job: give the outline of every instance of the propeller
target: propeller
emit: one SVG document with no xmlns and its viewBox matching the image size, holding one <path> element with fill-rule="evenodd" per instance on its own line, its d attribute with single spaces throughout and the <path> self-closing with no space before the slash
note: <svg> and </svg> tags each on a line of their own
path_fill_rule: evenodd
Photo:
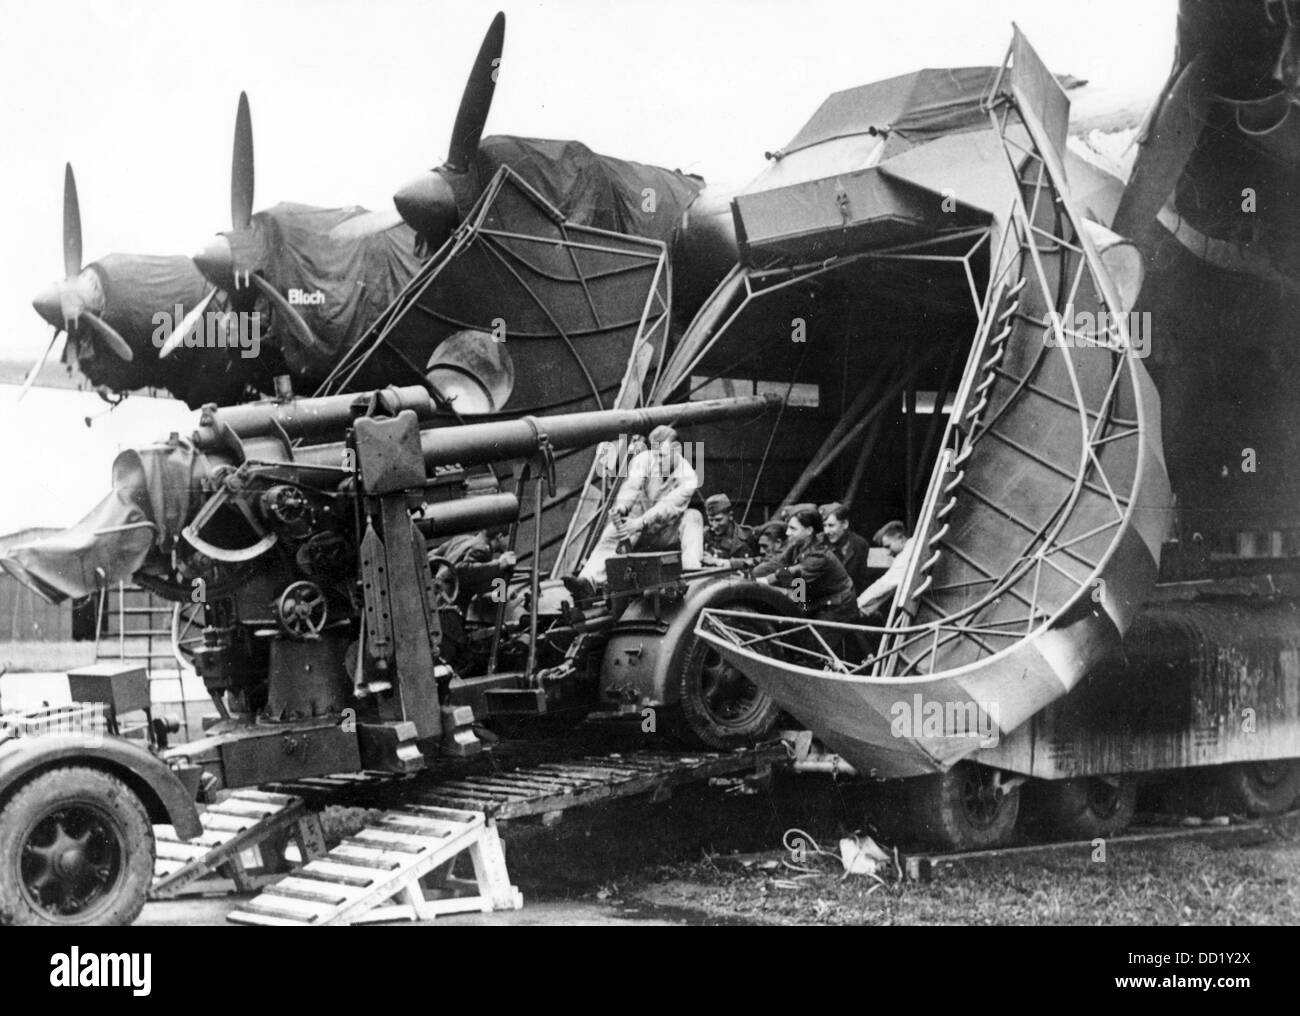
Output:
<svg viewBox="0 0 1300 1016">
<path fill-rule="evenodd" d="M 65 333 L 59 328 L 55 327 L 51 340 L 38 360 L 25 379 L 17 397 L 16 401 L 21 401 L 33 385 L 39 373 L 51 355 L 60 336 Z"/>
<path fill-rule="evenodd" d="M 1207 117 L 1211 97 L 1205 81 L 1207 59 L 1199 54 L 1175 78 L 1155 111 L 1111 225 L 1113 231 L 1122 236 L 1140 238 L 1154 221 L 1175 187 L 1198 142 Z"/>
<path fill-rule="evenodd" d="M 196 326 L 203 316 L 208 306 L 219 290 L 212 286 L 203 297 L 186 315 L 160 348 L 158 355 L 160 360 L 169 356 L 173 351 L 181 346 L 187 336 Z"/>
<path fill-rule="evenodd" d="M 260 293 L 276 310 L 277 320 L 303 344 L 313 346 L 316 342 L 310 327 L 301 315 L 275 287 L 257 272 L 254 262 L 258 248 L 252 222 L 254 194 L 254 146 L 249 102 L 246 93 L 241 92 L 237 110 L 233 147 L 231 177 L 231 230 L 225 234 L 219 234 L 193 257 L 194 264 L 212 287 L 196 307 L 191 310 L 160 349 L 160 358 L 170 355 L 201 320 L 208 306 L 219 290 L 229 293 L 232 310 L 239 312 L 249 311 Z"/>
<path fill-rule="evenodd" d="M 101 282 L 96 272 L 82 269 L 82 239 L 79 206 L 74 174 L 70 163 L 65 165 L 63 223 L 64 279 L 44 288 L 33 301 L 33 306 L 39 315 L 57 329 L 74 334 L 84 322 L 100 338 L 102 347 L 124 361 L 131 362 L 135 358 L 131 347 L 121 335 L 101 317 L 105 301 Z M 42 360 L 42 365 L 53 346 L 53 341 Z"/>
<path fill-rule="evenodd" d="M 470 175 L 494 94 L 504 41 L 505 15 L 498 11 L 486 33 L 466 84 L 454 124 L 448 154 L 444 163 L 404 185 L 394 196 L 394 204 L 404 220 L 421 235 L 430 247 L 440 246 L 460 222 L 456 198 L 457 188 Z"/>
<path fill-rule="evenodd" d="M 231 181 L 231 231 L 226 234 L 218 234 L 192 259 L 200 272 L 214 288 L 225 290 L 233 296 L 239 291 L 248 289 L 247 280 L 253 270 L 246 264 L 237 263 L 236 250 L 243 253 L 245 262 L 254 242 L 252 226 L 252 209 L 254 197 L 254 157 L 250 107 L 246 93 L 241 92 L 238 104 L 233 146 Z M 247 298 L 238 302 L 245 311 L 251 304 L 253 295 L 250 289 Z"/>
</svg>

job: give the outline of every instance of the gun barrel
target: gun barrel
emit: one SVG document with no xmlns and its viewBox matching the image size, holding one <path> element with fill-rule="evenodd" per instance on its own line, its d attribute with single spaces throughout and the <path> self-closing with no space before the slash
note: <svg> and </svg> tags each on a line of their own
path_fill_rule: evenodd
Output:
<svg viewBox="0 0 1300 1016">
<path fill-rule="evenodd" d="M 541 448 L 543 438 L 557 451 L 581 447 L 615 439 L 621 435 L 646 433 L 661 425 L 680 427 L 756 416 L 780 401 L 778 396 L 768 394 L 623 410 L 596 411 L 426 429 L 420 434 L 426 468 L 452 464 L 464 466 L 531 456 Z"/>
<path fill-rule="evenodd" d="M 200 424 L 192 437 L 196 447 L 205 452 L 222 450 L 224 432 L 232 432 L 242 440 L 286 437 L 311 444 L 338 441 L 346 431 L 358 411 L 364 409 L 371 400 L 379 402 L 387 412 L 394 414 L 409 409 L 416 413 L 422 424 L 434 418 L 435 406 L 428 392 L 421 386 L 390 387 L 378 391 L 245 404 L 215 409 L 205 408 Z"/>
</svg>

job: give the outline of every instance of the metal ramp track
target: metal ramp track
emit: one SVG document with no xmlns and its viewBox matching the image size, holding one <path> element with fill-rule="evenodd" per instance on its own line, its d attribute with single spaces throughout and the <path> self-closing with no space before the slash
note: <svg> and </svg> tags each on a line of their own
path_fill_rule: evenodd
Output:
<svg viewBox="0 0 1300 1016">
<path fill-rule="evenodd" d="M 229 798 L 204 810 L 199 816 L 204 832 L 190 840 L 180 841 L 172 826 L 155 826 L 155 876 L 149 897 L 155 899 L 171 898 L 207 879 L 224 866 L 230 871 L 235 888 L 245 891 L 255 888 L 266 878 L 246 871 L 239 855 L 247 851 L 257 849 L 271 837 L 287 830 L 294 836 L 304 861 L 324 853 L 324 841 L 318 818 L 308 810 L 302 798 L 250 789 L 234 791 Z"/>
<path fill-rule="evenodd" d="M 501 821 L 538 816 L 555 816 L 570 808 L 648 793 L 662 800 L 677 786 L 716 777 L 755 771 L 787 759 L 785 747 L 779 743 L 731 753 L 676 753 L 643 751 L 599 756 L 591 755 L 559 762 L 528 765 L 511 771 L 482 775 L 468 775 L 443 782 L 419 795 L 419 801 L 452 808 L 473 808 Z"/>
<path fill-rule="evenodd" d="M 885 625 L 877 628 L 705 610 L 696 631 L 860 771 L 908 777 L 943 770 L 1018 726 L 1071 688 L 1117 643 L 1154 585 L 1171 499 L 1161 451 L 1158 395 L 1130 339 L 1127 307 L 1094 237 L 1110 238 L 1075 206 L 1061 160 L 1068 101 L 1018 31 L 1013 45 L 1014 65 L 1000 74 L 986 102 L 991 128 L 1007 156 L 1007 213 L 999 220 L 987 298 L 916 529 L 910 563 Z M 916 722 L 897 730 L 900 703 Z M 921 713 L 937 709 L 937 726 L 920 723 Z"/>
<path fill-rule="evenodd" d="M 233 923 L 268 926 L 328 926 L 380 920 L 427 919 L 451 913 L 521 908 L 523 896 L 509 882 L 497 829 L 481 812 L 414 805 L 387 812 L 320 858 L 275 883 L 226 918 Z M 445 865 L 449 877 L 451 862 L 463 851 L 469 851 L 475 872 L 474 882 L 444 877 L 430 899 L 419 882 Z"/>
</svg>

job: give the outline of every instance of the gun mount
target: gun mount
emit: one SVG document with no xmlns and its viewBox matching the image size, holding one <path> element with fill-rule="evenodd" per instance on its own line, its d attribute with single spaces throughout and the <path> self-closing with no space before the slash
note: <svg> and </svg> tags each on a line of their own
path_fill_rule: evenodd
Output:
<svg viewBox="0 0 1300 1016">
<path fill-rule="evenodd" d="M 486 595 L 458 603 L 455 567 L 431 555 L 426 539 L 518 525 L 521 491 L 502 490 L 493 473 L 475 474 L 474 466 L 525 458 L 539 500 L 554 454 L 654 429 L 752 417 L 772 401 L 758 397 L 433 427 L 434 407 L 425 389 L 412 387 L 203 410 L 194 434 L 119 455 L 114 465 L 114 491 L 85 521 L 51 540 L 16 549 L 3 565 L 49 598 L 80 594 L 129 576 L 175 602 L 196 635 L 178 647 L 192 662 L 221 715 L 201 739 L 171 750 L 178 764 L 201 768 L 225 788 L 363 768 L 405 772 L 420 769 L 430 753 L 472 754 L 481 747 L 470 725 L 488 718 L 493 691 L 503 712 L 514 714 L 525 699 L 537 710 L 597 703 L 596 675 L 604 645 L 577 638 L 569 605 L 552 611 L 558 582 L 542 582 L 535 566 L 522 582 L 503 570 Z M 617 619 L 606 610 L 605 628 Z"/>
</svg>

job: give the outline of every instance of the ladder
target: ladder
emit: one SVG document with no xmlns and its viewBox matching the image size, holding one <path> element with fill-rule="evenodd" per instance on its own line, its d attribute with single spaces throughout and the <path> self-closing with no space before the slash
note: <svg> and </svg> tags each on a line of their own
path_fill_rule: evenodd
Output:
<svg viewBox="0 0 1300 1016">
<path fill-rule="evenodd" d="M 154 670 L 176 671 L 177 667 L 171 644 L 171 616 L 175 607 L 142 587 L 119 582 L 100 589 L 96 625 L 95 660 L 140 661 L 152 677 Z"/>
<path fill-rule="evenodd" d="M 330 851 L 273 884 L 226 918 L 232 922 L 247 925 L 280 926 L 332 926 L 395 920 L 425 920 L 448 914 L 522 908 L 522 894 L 510 883 L 497 827 L 482 812 L 418 805 L 388 811 Z M 468 850 L 476 877 L 472 880 L 451 877 L 456 858 Z M 425 879 L 436 884 L 429 890 L 420 884 Z"/>
<path fill-rule="evenodd" d="M 304 862 L 325 855 L 324 839 L 318 816 L 308 809 L 302 797 L 241 788 L 225 800 L 200 812 L 203 833 L 185 842 L 177 838 L 173 826 L 155 826 L 155 875 L 150 894 L 151 899 L 169 899 L 185 891 L 234 888 L 240 891 L 254 891 L 276 876 L 264 870 L 268 867 L 268 840 L 288 832 L 294 839 Z M 249 851 L 258 851 L 262 870 L 248 870 L 241 855 Z M 229 873 L 233 886 L 212 877 L 220 868 Z"/>
<path fill-rule="evenodd" d="M 176 605 L 163 599 L 147 589 L 122 581 L 101 588 L 98 595 L 95 643 L 95 661 L 135 662 L 144 667 L 151 686 L 151 696 L 156 706 L 161 700 L 153 690 L 156 681 L 174 681 L 177 686 L 177 703 L 186 737 L 193 737 L 183 681 L 189 671 L 182 668 L 173 648 L 173 615 Z"/>
</svg>

